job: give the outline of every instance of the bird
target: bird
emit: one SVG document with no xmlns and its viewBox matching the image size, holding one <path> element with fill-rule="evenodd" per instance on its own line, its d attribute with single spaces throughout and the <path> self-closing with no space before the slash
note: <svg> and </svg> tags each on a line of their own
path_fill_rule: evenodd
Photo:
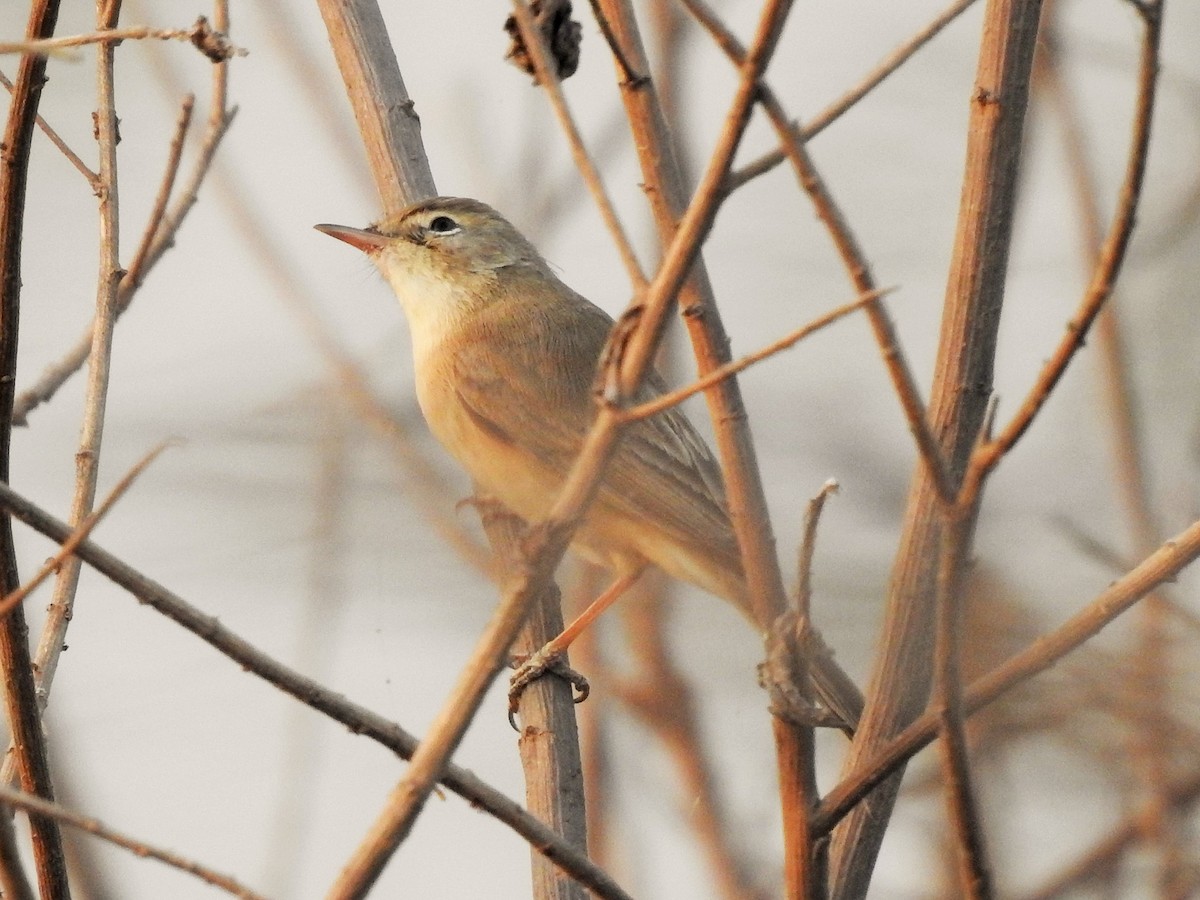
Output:
<svg viewBox="0 0 1200 900">
<path fill-rule="evenodd" d="M 613 317 L 566 285 L 528 239 L 491 206 L 474 199 L 442 196 L 421 201 L 365 229 L 321 224 L 315 228 L 366 253 L 398 297 L 411 331 L 417 400 L 431 432 L 481 489 L 527 522 L 545 521 L 599 409 L 594 385 L 597 367 L 614 324 Z M 574 534 L 571 548 L 613 574 L 613 584 L 549 646 L 557 653 L 651 566 L 731 603 L 756 625 L 739 549 L 728 511 L 720 467 L 703 439 L 679 407 L 670 407 L 655 416 L 629 421 L 592 502 Z M 655 371 L 650 373 L 632 402 L 647 402 L 667 392 L 667 384 Z M 843 719 L 857 713 L 849 709 L 836 711 Z"/>
</svg>

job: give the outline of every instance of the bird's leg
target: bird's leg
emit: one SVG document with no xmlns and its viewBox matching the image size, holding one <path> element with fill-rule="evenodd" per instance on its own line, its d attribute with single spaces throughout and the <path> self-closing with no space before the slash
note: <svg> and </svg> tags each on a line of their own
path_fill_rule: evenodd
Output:
<svg viewBox="0 0 1200 900">
<path fill-rule="evenodd" d="M 519 667 L 510 680 L 509 699 L 510 721 L 515 713 L 520 695 L 528 685 L 548 672 L 554 672 L 572 683 L 578 692 L 577 703 L 586 699 L 590 689 L 586 679 L 566 665 L 565 654 L 571 643 L 609 607 L 632 586 L 642 572 L 640 570 L 619 575 L 612 584 L 557 636 L 534 653 L 519 662 Z"/>
</svg>

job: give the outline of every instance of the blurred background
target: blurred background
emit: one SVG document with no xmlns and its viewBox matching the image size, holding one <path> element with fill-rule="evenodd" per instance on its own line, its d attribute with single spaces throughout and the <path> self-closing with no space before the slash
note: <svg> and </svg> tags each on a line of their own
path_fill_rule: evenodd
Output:
<svg viewBox="0 0 1200 900">
<path fill-rule="evenodd" d="M 232 0 L 232 41 L 250 52 L 230 65 L 230 101 L 239 111 L 192 213 L 117 328 L 100 482 L 101 494 L 158 441 L 177 439 L 98 529 L 97 541 L 273 655 L 420 735 L 442 702 L 495 602 L 495 590 L 430 515 L 479 544 L 475 512 L 453 507 L 470 487 L 428 437 L 414 401 L 407 331 L 396 301 L 365 258 L 311 229 L 318 222 L 365 225 L 380 213 L 316 4 Z M 278 897 L 319 897 L 373 820 L 404 767 L 387 751 L 306 710 L 86 569 L 46 720 L 63 802 L 125 831 L 178 850 Z M 915 453 L 865 319 L 850 318 L 741 376 L 788 579 L 806 500 L 831 476 L 842 485 L 823 518 L 815 569 L 815 619 L 845 666 L 865 685 Z M 629 300 L 629 285 L 540 90 L 504 60 L 506 2 L 393 0 L 383 9 L 440 190 L 492 203 L 532 238 L 569 284 L 615 315 Z M 955 222 L 982 7 L 967 12 L 810 145 L 816 161 L 870 258 L 926 397 Z M 1115 476 L 1109 415 L 1092 350 L 1079 357 L 1036 425 L 991 481 L 979 526 L 974 660 L 982 670 L 1083 605 L 1136 556 Z M 1118 303 L 1152 498 L 1165 537 L 1197 517 L 1196 223 L 1200 149 L 1200 8 L 1180 2 L 1167 9 L 1160 94 L 1143 205 Z M 1129 738 L 1120 629 L 994 713 L 1005 739 L 987 743 L 983 796 L 997 872 L 1015 897 L 1034 890 L 1118 824 L 1132 801 L 1116 771 Z M 778 894 L 780 841 L 770 728 L 754 672 L 762 644 L 731 608 L 681 588 L 669 622 L 674 659 L 693 680 L 734 848 L 765 897 Z M 792 172 L 783 165 L 734 194 L 704 252 L 737 357 L 853 297 L 854 292 Z M 996 374 L 1001 420 L 1012 413 L 1072 315 L 1088 274 L 1063 120 L 1045 92 L 1034 91 L 1022 199 Z M 95 198 L 81 175 L 39 134 L 35 142 L 25 235 L 18 393 L 65 353 L 91 323 L 97 266 Z M 667 752 L 619 704 L 605 718 L 612 795 L 609 839 L 618 880 L 640 898 L 724 897 L 688 825 L 691 803 Z M 1115 0 L 1064 0 L 1053 5 L 1055 43 L 1106 223 L 1127 154 L 1140 31 L 1134 10 Z M 804 121 L 822 111 L 942 9 L 937 2 L 800 3 L 768 75 L 790 112 Z M 196 136 L 207 113 L 211 63 L 186 44 L 126 41 L 117 56 L 122 260 L 130 257 L 155 197 L 182 95 L 197 93 Z M 379 897 L 527 897 L 528 851 L 512 833 L 452 795 L 433 799 L 377 888 Z M 651 266 L 654 241 L 606 45 L 582 3 L 582 66 L 563 87 L 619 209 Z M 694 172 L 704 165 L 736 83 L 731 67 L 691 21 L 667 38 L 648 14 L 643 25 Z M 936 776 L 919 761 L 885 847 L 873 888 L 878 897 L 937 897 L 948 886 Z M 60 517 L 69 508 L 84 386 L 77 375 L 14 436 L 13 487 Z M 95 51 L 86 48 L 53 58 L 40 112 L 86 162 L 94 161 Z M 364 369 L 428 469 L 413 469 L 349 405 L 313 335 L 334 341 Z M 71 839 L 97 861 L 109 897 L 216 897 L 215 889 L 100 843 Z M 495 689 L 455 759 L 514 798 L 524 795 L 515 741 Z M 182 28 L 212 11 L 197 0 L 126 1 L 122 23 Z M 597 637 L 614 667 L 625 662 L 621 614 L 611 614 Z M 759 4 L 738 0 L 714 5 L 745 40 Z M 26 4 L 0 3 L 0 41 L 23 35 Z M 90 5 L 66 4 L 57 34 L 92 31 Z M 743 143 L 743 163 L 776 145 L 758 116 Z M 48 542 L 16 529 L 29 572 L 53 551 Z M 1135 865 L 1109 884 L 1116 896 L 1139 896 L 1148 874 Z M 1180 669 L 1180 739 L 1195 729 L 1194 700 Z M 823 738 L 823 782 L 836 777 L 840 738 Z M 1179 605 L 1195 611 L 1192 576 L 1178 586 Z M 26 602 L 35 634 L 46 594 Z M 688 408 L 706 434 L 703 404 Z"/>
</svg>

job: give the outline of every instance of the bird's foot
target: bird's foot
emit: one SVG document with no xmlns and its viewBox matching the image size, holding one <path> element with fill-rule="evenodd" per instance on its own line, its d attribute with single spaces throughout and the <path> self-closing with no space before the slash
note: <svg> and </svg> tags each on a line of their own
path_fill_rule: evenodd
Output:
<svg viewBox="0 0 1200 900">
<path fill-rule="evenodd" d="M 570 667 L 566 660 L 566 652 L 548 644 L 531 655 L 514 657 L 513 666 L 516 670 L 511 678 L 508 695 L 509 701 L 509 723 L 517 730 L 515 718 L 520 698 L 527 687 L 533 682 L 547 674 L 553 674 L 567 681 L 574 689 L 573 702 L 580 703 L 587 699 L 590 692 L 590 685 L 585 677 Z"/>
</svg>

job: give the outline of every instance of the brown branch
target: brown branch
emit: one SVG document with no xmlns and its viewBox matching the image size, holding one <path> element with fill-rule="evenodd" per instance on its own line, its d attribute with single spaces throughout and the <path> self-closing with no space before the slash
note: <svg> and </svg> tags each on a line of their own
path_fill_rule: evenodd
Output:
<svg viewBox="0 0 1200 900">
<path fill-rule="evenodd" d="M 360 734 L 392 750 L 403 759 L 410 759 L 418 745 L 417 739 L 392 722 L 291 669 L 249 644 L 222 624 L 92 542 L 86 540 L 76 548 L 76 556 L 147 605 L 189 631 L 247 671 L 253 673 L 313 709 L 344 725 L 351 733 Z M 515 803 L 467 771 L 450 762 L 441 776 L 441 783 L 476 807 L 484 810 L 507 825 L 601 897 L 615 899 L 628 897 L 607 875 Z M 13 491 L 8 485 L 0 483 L 0 508 L 60 545 L 70 539 L 73 530 Z"/>
<path fill-rule="evenodd" d="M 586 814 L 583 800 L 581 755 L 571 685 L 561 678 L 549 677 L 537 680 L 520 694 L 518 712 L 521 723 L 519 749 L 524 774 L 527 810 L 583 853 L 587 852 Z M 534 601 L 533 606 L 511 650 L 519 656 L 533 654 L 563 631 L 564 623 L 558 588 L 551 581 Z M 519 570 L 523 562 L 520 556 L 521 539 L 528 525 L 497 502 L 476 498 L 483 526 L 496 552 L 511 552 L 516 557 L 500 563 L 502 570 Z M 548 859 L 534 852 L 532 862 L 532 900 L 586 900 L 586 891 L 581 883 L 565 877 Z"/>
<path fill-rule="evenodd" d="M 107 842 L 128 850 L 141 858 L 150 858 L 187 873 L 234 896 L 248 900 L 266 900 L 263 896 L 247 888 L 231 877 L 220 873 L 171 851 L 165 850 L 126 835 L 105 825 L 97 819 L 85 816 L 33 795 L 0 786 L 0 804 L 21 809 L 31 814 L 42 815 L 91 834 Z"/>
<path fill-rule="evenodd" d="M 42 116 L 38 115 L 36 119 L 37 125 L 49 139 L 67 159 L 87 180 L 94 191 L 95 191 L 98 177 L 66 143 L 64 139 L 48 124 Z M 12 94 L 13 84 L 4 74 L 0 72 L 0 84 Z"/>
<path fill-rule="evenodd" d="M 940 739 L 939 744 L 948 814 L 952 826 L 957 860 L 961 895 L 976 900 L 986 900 L 994 895 L 984 840 L 982 819 L 972 785 L 962 694 L 961 653 L 961 636 L 966 596 L 967 553 L 971 543 L 970 529 L 977 518 L 977 510 L 956 508 L 943 528 L 938 569 L 935 654 L 935 709 L 939 722 Z"/>
<path fill-rule="evenodd" d="M 165 216 L 178 173 L 185 139 L 192 119 L 195 99 L 194 94 L 188 94 L 182 102 L 173 137 L 169 146 L 168 160 L 151 213 L 143 230 L 143 235 L 127 271 L 122 275 L 122 282 L 128 281 L 137 284 L 142 281 L 146 263 Z M 119 297 L 118 304 L 124 299 Z"/>
<path fill-rule="evenodd" d="M 0 483 L 9 481 L 11 450 L 11 415 L 16 371 L 21 281 L 21 251 L 30 151 L 40 98 L 45 79 L 46 59 L 39 56 L 24 56 L 19 62 L 0 151 Z M 12 756 L 24 790 L 52 800 L 53 789 L 28 644 L 28 634 L 23 610 L 19 607 L 0 621 L 0 674 L 4 682 L 7 719 L 15 750 Z M 59 828 L 53 820 L 34 814 L 30 818 L 36 872 L 43 900 L 59 900 L 70 896 Z M 6 594 L 20 584 L 10 517 L 0 519 L 0 588 Z M 58 0 L 33 0 L 25 36 L 34 40 L 52 35 L 59 8 Z"/>
<path fill-rule="evenodd" d="M 1159 847 L 1160 885 L 1179 884 L 1184 864 L 1180 838 L 1169 809 L 1171 760 L 1175 747 L 1168 724 L 1168 708 L 1174 698 L 1173 655 L 1167 627 L 1167 613 L 1180 608 L 1160 593 L 1148 598 L 1139 615 L 1137 644 L 1131 650 L 1131 663 L 1139 699 L 1134 709 L 1129 735 L 1131 757 L 1146 794 L 1142 820 L 1144 838 Z M 1118 498 L 1125 513 L 1136 554 L 1142 556 L 1159 543 L 1161 533 L 1154 520 L 1135 411 L 1135 399 L 1115 297 L 1109 297 L 1096 319 L 1104 415 L 1111 437 Z M 1091 273 L 1100 263 L 1103 234 L 1097 188 L 1078 107 L 1060 68 L 1060 15 L 1051 19 L 1047 52 L 1041 54 L 1036 85 L 1044 88 L 1053 102 L 1063 134 L 1079 220 L 1081 254 Z"/>
<path fill-rule="evenodd" d="M 929 423 L 947 463 L 951 486 L 957 489 L 982 428 L 991 391 L 995 351 L 1012 231 L 1028 88 L 1040 17 L 1040 0 L 989 0 L 985 15 L 968 131 L 966 161 L 954 253 L 949 273 L 929 409 Z M 938 558 L 946 506 L 941 491 L 928 467 L 922 465 L 915 474 L 904 518 L 905 526 L 893 568 L 879 648 L 868 694 L 867 711 L 845 763 L 845 771 L 853 771 L 923 712 L 930 692 Z M 899 772 L 845 819 L 834 838 L 831 856 L 831 874 L 835 898 L 865 895 L 900 783 Z M 964 507 L 978 509 L 979 485 L 962 493 Z M 963 524 L 965 535 L 973 534 L 972 522 Z"/>
<path fill-rule="evenodd" d="M 1158 3 L 1136 4 L 1145 26 L 1141 50 L 1138 87 L 1132 136 L 1124 180 L 1119 195 L 1117 208 L 1099 256 L 1095 271 L 1075 316 L 1068 325 L 1066 333 L 1012 420 L 995 439 L 980 448 L 971 464 L 981 475 L 992 469 L 1026 432 L 1083 344 L 1089 330 L 1111 292 L 1120 273 L 1135 222 L 1148 153 L 1154 101 L 1156 95 L 1161 23 L 1161 7 Z"/>
<path fill-rule="evenodd" d="M 799 121 L 790 122 L 789 127 L 799 141 L 808 142 L 864 98 L 950 23 L 977 1 L 975 0 L 956 0 L 948 8 L 883 60 L 858 84 L 802 127 Z M 732 191 L 771 170 L 788 158 L 784 146 L 758 158 L 730 173 L 726 183 L 726 191 Z"/>
<path fill-rule="evenodd" d="M 1200 555 L 1200 520 L 1169 540 L 1103 591 L 1089 604 L 1052 632 L 1042 637 L 998 667 L 973 682 L 963 694 L 964 714 L 972 714 L 1029 679 L 1045 671 L 1097 634 L 1117 617 L 1161 585 L 1173 579 Z M 863 762 L 855 766 L 827 795 L 816 817 L 814 829 L 822 833 L 832 828 L 872 791 L 937 735 L 940 721 L 936 712 L 926 711 Z"/>
<path fill-rule="evenodd" d="M 807 729 L 807 734 L 802 733 L 800 748 L 804 753 L 787 768 L 797 774 L 795 785 L 781 790 L 784 822 L 792 822 L 796 833 L 789 839 L 785 837 L 785 845 L 794 847 L 792 858 L 785 859 L 785 883 L 795 885 L 808 883 L 809 897 L 818 900 L 828 897 L 828 843 L 813 832 L 812 817 L 821 800 L 817 781 L 815 735 L 813 729 Z M 827 480 L 807 504 L 798 556 L 797 581 L 794 609 L 796 616 L 795 638 L 796 656 L 804 648 L 811 645 L 811 581 L 819 522 L 826 502 L 839 488 L 838 482 L 832 478 Z M 788 868 L 797 869 L 810 868 L 811 872 L 788 872 Z M 807 672 L 802 678 L 807 686 Z"/>
<path fill-rule="evenodd" d="M 828 498 L 839 491 L 841 485 L 831 477 L 822 486 L 818 493 L 810 499 L 806 507 L 799 552 L 797 571 L 796 610 L 802 618 L 809 618 L 812 597 L 811 579 L 818 527 L 821 515 Z"/>
<path fill-rule="evenodd" d="M 91 33 L 53 38 L 36 39 L 17 42 L 0 42 L 0 54 L 32 54 L 45 55 L 71 48 L 95 44 L 111 49 L 125 40 L 149 40 L 180 41 L 192 44 L 213 62 L 220 62 L 236 56 L 246 56 L 248 51 L 236 47 L 229 42 L 225 34 L 212 28 L 205 17 L 201 16 L 191 27 L 184 29 L 156 29 L 145 26 L 100 29 Z"/>
<path fill-rule="evenodd" d="M 421 140 L 419 118 L 405 87 L 381 12 L 375 0 L 317 0 L 355 117 L 385 214 L 395 214 L 411 203 L 437 193 Z"/>
<path fill-rule="evenodd" d="M 68 522 L 75 529 L 80 528 L 92 511 L 97 488 L 112 356 L 112 341 L 118 313 L 120 282 L 124 273 L 120 264 L 117 148 L 118 138 L 115 104 L 115 43 L 107 42 L 97 46 L 97 108 L 93 118 L 99 158 L 98 175 L 99 258 L 94 319 L 79 444 L 75 456 L 76 476 Z M 39 704 L 46 705 L 72 615 L 82 565 L 76 557 L 70 557 L 59 568 L 36 654 Z M 117 24 L 122 0 L 97 5 L 98 28 L 111 29 Z"/>
<path fill-rule="evenodd" d="M 162 223 L 140 266 L 135 270 L 133 265 L 120 282 L 118 316 L 128 309 L 144 279 L 175 241 L 179 229 L 197 200 L 199 189 L 206 177 L 219 145 L 232 122 L 236 111 L 226 108 L 225 81 L 225 62 L 213 67 L 213 90 L 208 124 L 189 177 Z M 92 343 L 93 327 L 89 326 L 69 352 L 59 361 L 47 369 L 34 384 L 16 398 L 12 415 L 13 425 L 26 425 L 30 412 L 53 397 L 59 388 L 87 362 Z"/>
<path fill-rule="evenodd" d="M 889 289 L 882 289 L 836 308 L 793 331 L 759 350 L 711 370 L 692 383 L 635 406 L 620 410 L 620 416 L 626 421 L 635 421 L 651 417 L 679 404 L 691 397 L 702 392 L 768 358 L 792 347 L 801 340 L 846 316 L 872 303 Z"/>
</svg>

